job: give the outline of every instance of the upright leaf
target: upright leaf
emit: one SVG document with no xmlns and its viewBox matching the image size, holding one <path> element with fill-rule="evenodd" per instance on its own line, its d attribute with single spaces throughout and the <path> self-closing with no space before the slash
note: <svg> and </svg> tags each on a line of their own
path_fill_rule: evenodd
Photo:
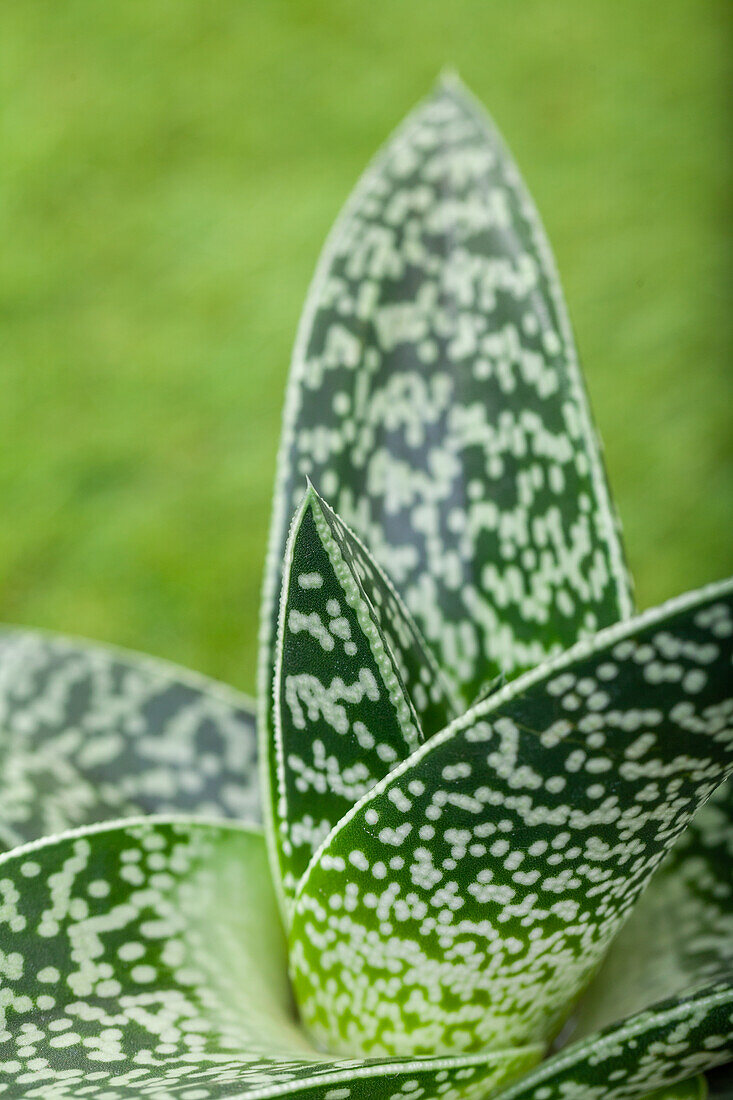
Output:
<svg viewBox="0 0 733 1100">
<path fill-rule="evenodd" d="M 0 632 L 0 847 L 9 847 L 67 828 L 130 815 L 176 811 L 259 820 L 260 812 L 253 702 L 239 692 L 168 663 L 100 645 L 24 629 L 2 628 Z"/>
<path fill-rule="evenodd" d="M 428 738 L 443 728 L 461 712 L 460 704 L 408 610 L 397 593 L 391 581 L 359 539 L 318 495 L 311 485 L 310 492 L 317 501 L 324 521 L 333 536 L 346 565 L 358 584 L 369 606 L 417 713 L 424 736 Z"/>
<path fill-rule="evenodd" d="M 299 1030 L 288 989 L 284 941 L 261 834 L 229 823 L 214 825 L 188 819 L 150 819 L 81 830 L 0 856 L 0 912 L 2 992 L 0 999 L 0 1093 L 4 1100 L 110 1100 L 138 1100 L 142 1097 L 259 1100 L 281 1096 L 306 1099 L 394 1100 L 403 1087 L 411 1096 L 417 1087 L 453 1100 L 474 1100 L 537 1061 L 538 1050 L 496 1051 L 471 1058 L 399 1060 L 337 1061 L 310 1046 Z"/>
<path fill-rule="evenodd" d="M 347 815 L 316 855 L 300 885 L 291 934 L 290 965 L 303 1021 L 316 1042 L 335 1050 L 401 1054 L 459 1050 L 551 1039 L 588 981 L 654 870 L 696 811 L 733 766 L 731 639 L 733 580 L 694 593 L 605 632 L 508 685 L 416 751 Z"/>
<path fill-rule="evenodd" d="M 516 167 L 489 119 L 454 80 L 445 82 L 408 117 L 362 178 L 327 244 L 310 291 L 295 346 L 286 405 L 264 596 L 260 664 L 264 724 L 272 723 L 265 699 L 273 662 L 282 561 L 290 519 L 300 496 L 303 475 L 309 475 L 384 566 L 467 706 L 491 677 L 503 671 L 510 677 L 632 611 L 618 533 L 554 263 L 543 230 Z"/>
<path fill-rule="evenodd" d="M 423 721 L 429 722 L 430 733 L 447 722 L 452 713 L 437 672 L 405 612 L 361 546 L 310 486 L 293 524 L 287 550 L 273 691 L 275 710 L 274 736 L 262 749 L 268 758 L 276 873 L 281 880 L 285 907 L 316 848 L 339 820 L 373 785 L 423 741 Z"/>
</svg>

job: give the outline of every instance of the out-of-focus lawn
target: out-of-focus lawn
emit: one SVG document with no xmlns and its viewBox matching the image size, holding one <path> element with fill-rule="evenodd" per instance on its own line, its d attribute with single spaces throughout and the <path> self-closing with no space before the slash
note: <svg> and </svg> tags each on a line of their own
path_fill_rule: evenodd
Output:
<svg viewBox="0 0 733 1100">
<path fill-rule="evenodd" d="M 324 235 L 368 158 L 446 64 L 455 67 L 492 111 L 519 160 L 555 245 L 643 607 L 731 570 L 732 486 L 726 208 L 731 166 L 725 96 L 729 51 L 726 2 L 677 0 L 661 6 L 616 0 L 441 1 L 129 0 L 125 3 L 26 1 L 0 5 L 0 79 L 2 83 L 0 305 L 0 618 L 110 640 L 178 660 L 249 689 L 253 687 L 258 604 L 283 389 L 297 318 Z"/>
</svg>

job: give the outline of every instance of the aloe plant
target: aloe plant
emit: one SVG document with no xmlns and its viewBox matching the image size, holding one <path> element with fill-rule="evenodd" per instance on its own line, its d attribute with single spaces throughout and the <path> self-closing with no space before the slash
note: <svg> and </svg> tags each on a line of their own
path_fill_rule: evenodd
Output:
<svg viewBox="0 0 733 1100">
<path fill-rule="evenodd" d="M 20 628 L 0 633 L 0 1096 L 14 1097 L 293 1098 L 300 1100 L 619 1100 L 703 1097 L 706 1073 L 733 1059 L 733 798 L 726 779 L 733 766 L 732 693 L 733 581 L 720 582 L 637 615 L 563 299 L 545 236 L 516 168 L 491 123 L 455 80 L 447 80 L 410 115 L 364 175 L 323 252 L 297 337 L 286 406 L 262 610 L 258 708 L 237 692 L 157 661 Z M 725 1095 L 725 1071 L 716 1071 L 712 1094 Z"/>
</svg>

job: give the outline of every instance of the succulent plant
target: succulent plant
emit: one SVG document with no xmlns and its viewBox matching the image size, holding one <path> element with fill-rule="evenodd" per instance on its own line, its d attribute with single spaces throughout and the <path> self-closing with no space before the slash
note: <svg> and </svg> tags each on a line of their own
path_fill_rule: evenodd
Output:
<svg viewBox="0 0 733 1100">
<path fill-rule="evenodd" d="M 359 183 L 323 253 L 298 332 L 286 404 L 262 610 L 258 710 L 239 693 L 158 661 L 21 628 L 0 633 L 0 998 L 0 1096 L 112 1100 L 294 1097 L 303 1100 L 619 1100 L 704 1096 L 704 1073 L 733 1059 L 733 799 L 731 795 L 733 582 L 722 581 L 637 615 L 563 299 L 545 236 L 513 162 L 488 118 L 456 80 L 448 79 L 406 119 Z"/>
</svg>

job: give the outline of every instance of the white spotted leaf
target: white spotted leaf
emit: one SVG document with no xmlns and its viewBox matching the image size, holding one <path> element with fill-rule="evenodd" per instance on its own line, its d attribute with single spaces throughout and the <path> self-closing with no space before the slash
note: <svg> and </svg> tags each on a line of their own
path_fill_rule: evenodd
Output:
<svg viewBox="0 0 733 1100">
<path fill-rule="evenodd" d="M 319 843 L 353 804 L 429 735 L 446 725 L 454 713 L 450 697 L 407 612 L 365 550 L 310 485 L 293 522 L 286 553 L 276 663 L 273 671 L 274 735 L 263 747 L 269 781 L 275 875 L 281 879 L 285 906 Z"/>
<path fill-rule="evenodd" d="M 733 780 L 721 785 L 691 822 L 653 878 L 627 922 L 614 941 L 601 968 L 579 1006 L 572 1038 L 581 1038 L 656 1001 L 684 995 L 733 975 Z"/>
<path fill-rule="evenodd" d="M 559 282 L 545 234 L 513 160 L 488 117 L 455 80 L 446 80 L 406 119 L 363 176 L 336 225 L 318 265 L 297 336 L 287 396 L 262 613 L 260 660 L 262 722 L 273 721 L 266 697 L 274 657 L 281 569 L 290 520 L 301 496 L 303 478 L 308 475 L 390 575 L 442 667 L 468 706 L 487 681 L 502 671 L 511 677 L 633 611 L 620 541 Z"/>
<path fill-rule="evenodd" d="M 491 122 L 455 80 L 448 80 L 409 116 L 362 178 L 325 248 L 302 316 L 288 390 L 261 619 L 259 727 L 265 831 L 223 817 L 259 817 L 251 704 L 240 694 L 162 662 L 36 632 L 0 629 L 0 847 L 25 843 L 0 856 L 0 1093 L 4 1100 L 227 1100 L 704 1100 L 733 1096 L 733 804 L 725 778 L 733 765 L 733 581 L 703 589 L 635 619 L 620 541 L 553 258 L 519 173 Z M 288 525 L 309 476 L 339 510 L 337 516 L 310 486 L 289 533 Z"/>
<path fill-rule="evenodd" d="M 733 581 L 706 588 L 604 632 L 506 686 L 418 749 L 347 814 L 316 854 L 299 886 L 290 941 L 290 969 L 305 1026 L 318 1045 L 373 1054 L 474 1049 L 552 1040 L 657 866 L 700 806 L 733 768 L 731 652 Z"/>
<path fill-rule="evenodd" d="M 246 696 L 226 686 L 163 661 L 98 644 L 20 628 L 1 627 L 0 632 L 0 848 L 12 846 L 69 828 L 130 815 L 176 811 L 260 820 L 259 786 L 257 782 L 254 705 Z"/>
<path fill-rule="evenodd" d="M 0 1001 L 0 1092 L 5 1100 L 138 1099 L 142 1097 L 256 1100 L 284 1095 L 302 1100 L 398 1100 L 419 1085 L 450 1100 L 477 1100 L 493 1087 L 531 1067 L 538 1060 L 539 1050 L 494 1051 L 468 1058 L 337 1060 L 312 1047 L 298 1027 L 288 986 L 284 941 L 261 833 L 229 823 L 152 817 L 79 830 L 20 848 L 0 857 L 3 986 Z"/>
<path fill-rule="evenodd" d="M 607 1096 L 636 1097 L 645 1086 L 730 1060 L 733 1056 L 733 895 L 730 870 L 733 857 L 733 792 L 730 780 L 721 784 L 691 822 L 652 879 L 617 938 L 579 1006 L 569 1035 L 574 1042 L 508 1091 L 507 1100 L 606 1100 Z M 700 1078 L 662 1086 L 643 1100 L 703 1100 L 708 1095 L 704 1079 Z M 726 1100 L 732 1093 L 711 1086 L 710 1097 Z M 611 1079 L 617 1092 L 608 1092 Z"/>
<path fill-rule="evenodd" d="M 679 1100 L 705 1100 L 705 1082 L 688 1080 L 691 1075 L 726 1063 L 733 1059 L 733 981 L 729 979 L 689 995 L 656 1004 L 573 1044 L 547 1060 L 520 1080 L 492 1096 L 492 1100 Z M 728 1100 L 730 1092 L 723 1092 L 720 1100 Z"/>
</svg>

